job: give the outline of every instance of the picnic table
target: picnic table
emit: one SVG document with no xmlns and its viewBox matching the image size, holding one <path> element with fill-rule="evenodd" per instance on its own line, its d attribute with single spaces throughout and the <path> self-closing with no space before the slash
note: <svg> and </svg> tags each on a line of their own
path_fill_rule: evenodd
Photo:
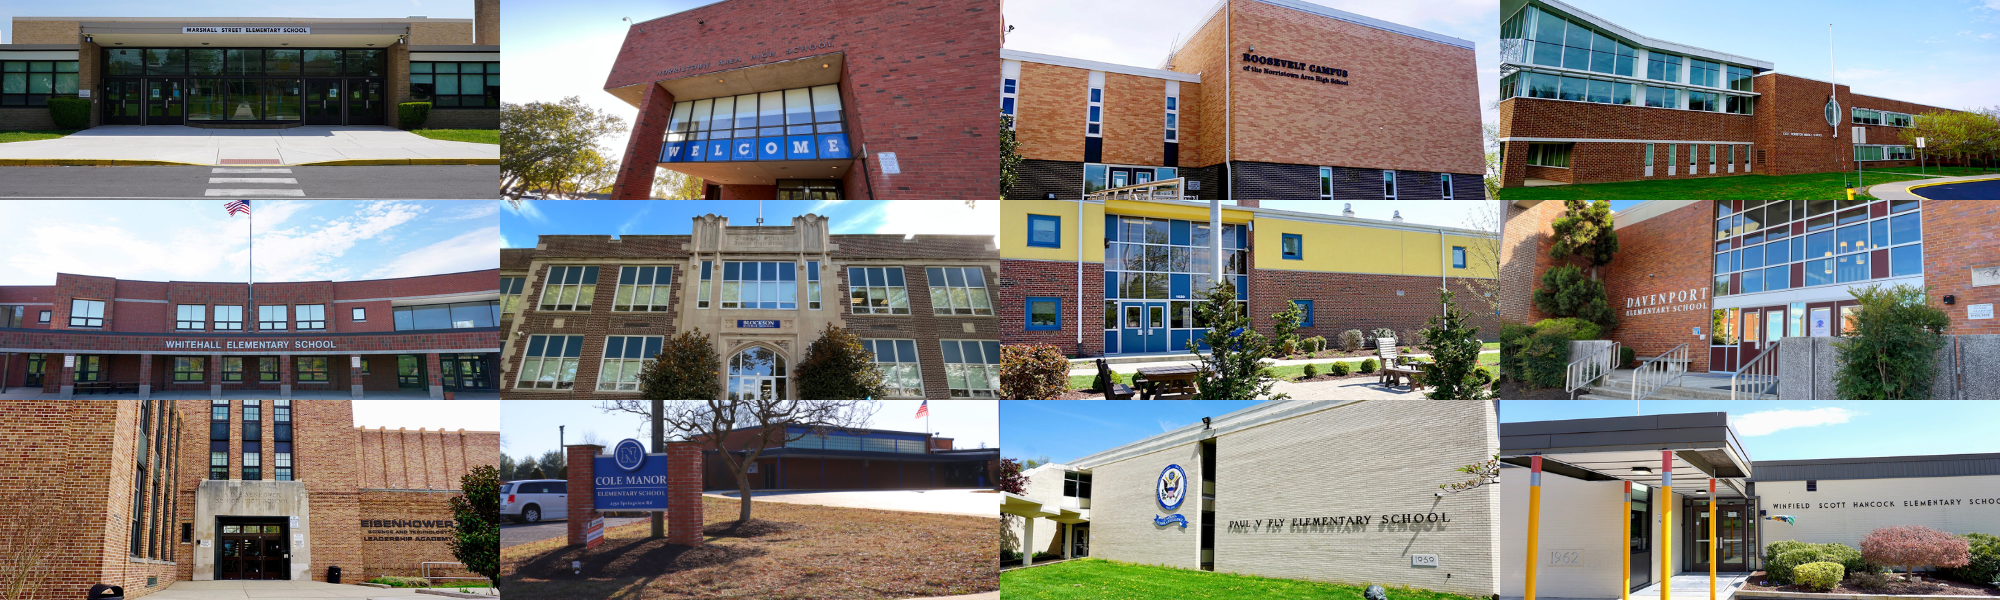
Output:
<svg viewBox="0 0 2000 600">
<path fill-rule="evenodd" d="M 1192 365 L 1183 366 L 1142 368 L 1136 371 L 1145 381 L 1141 385 L 1142 399 L 1185 399 L 1192 398 L 1196 390 L 1195 379 L 1199 372 L 1199 367 Z"/>
</svg>

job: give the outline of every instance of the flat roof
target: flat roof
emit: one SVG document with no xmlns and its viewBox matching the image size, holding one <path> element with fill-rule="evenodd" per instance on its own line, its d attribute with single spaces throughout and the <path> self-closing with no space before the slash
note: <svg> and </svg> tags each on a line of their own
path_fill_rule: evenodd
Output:
<svg viewBox="0 0 2000 600">
<path fill-rule="evenodd" d="M 2000 475 L 2000 453 L 1962 454 L 1763 461 L 1756 462 L 1757 476 L 1752 481 L 1782 481 L 1903 478 Z"/>
<path fill-rule="evenodd" d="M 1767 61 L 1649 37 L 1645 36 L 1558 0 L 1529 0 L 1530 5 L 1538 4 L 1547 9 L 1552 9 L 1583 21 L 1591 25 L 1611 32 L 1649 49 L 1655 49 L 1769 70 L 1774 68 L 1774 63 Z M 1500 15 L 1504 19 L 1510 15 Z"/>
<path fill-rule="evenodd" d="M 1747 495 L 1739 484 L 1750 476 L 1753 467 L 1728 421 L 1728 413 L 1714 412 L 1510 423 L 1500 424 L 1501 461 L 1516 466 L 1528 466 L 1535 455 L 1544 457 L 1544 471 L 1579 479 L 1599 481 L 1626 480 L 1653 486 L 1663 485 L 1662 451 L 1672 452 L 1677 483 L 1685 487 L 1702 488 L 1712 479 L 1731 492 L 1735 495 Z"/>
</svg>

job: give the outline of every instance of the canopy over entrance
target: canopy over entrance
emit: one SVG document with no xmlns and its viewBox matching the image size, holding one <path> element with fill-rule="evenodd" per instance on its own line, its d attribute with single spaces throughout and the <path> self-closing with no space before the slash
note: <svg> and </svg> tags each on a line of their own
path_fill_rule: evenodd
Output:
<svg viewBox="0 0 2000 600">
<path fill-rule="evenodd" d="M 1673 451 L 1674 486 L 1683 490 L 1707 490 L 1709 479 L 1717 479 L 1717 498 L 1747 498 L 1746 482 L 1752 475 L 1751 462 L 1727 420 L 1727 413 L 1720 412 L 1513 423 L 1501 424 L 1501 461 L 1526 468 L 1531 456 L 1542 455 L 1544 471 L 1587 481 L 1625 480 L 1660 487 L 1663 483 L 1661 450 Z"/>
</svg>

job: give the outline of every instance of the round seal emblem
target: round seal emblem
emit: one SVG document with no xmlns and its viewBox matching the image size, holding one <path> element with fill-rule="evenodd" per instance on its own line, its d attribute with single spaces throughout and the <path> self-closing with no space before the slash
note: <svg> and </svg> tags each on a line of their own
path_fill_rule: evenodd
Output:
<svg viewBox="0 0 2000 600">
<path fill-rule="evenodd" d="M 1183 469 L 1177 463 L 1166 467 L 1160 475 L 1156 484 L 1156 498 L 1160 506 L 1169 511 L 1178 509 L 1186 495 L 1187 477 Z"/>
<path fill-rule="evenodd" d="M 626 439 L 619 442 L 614 449 L 614 458 L 617 466 L 626 471 L 637 471 L 643 464 L 646 457 L 644 446 L 638 441 L 634 439 Z"/>
</svg>

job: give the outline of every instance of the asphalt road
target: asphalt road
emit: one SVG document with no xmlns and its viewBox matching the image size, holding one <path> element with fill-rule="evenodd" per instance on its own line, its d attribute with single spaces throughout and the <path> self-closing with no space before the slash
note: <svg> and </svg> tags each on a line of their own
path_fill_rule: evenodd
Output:
<svg viewBox="0 0 2000 600">
<path fill-rule="evenodd" d="M 501 524 L 501 544 L 503 548 L 543 539 L 567 536 L 567 521 L 548 521 L 543 523 L 525 524 L 505 523 Z M 633 523 L 648 521 L 649 517 L 637 517 L 635 518 L 605 518 L 606 528 Z"/>
<path fill-rule="evenodd" d="M 1914 189 L 1910 192 L 1926 199 L 1951 200 L 1993 200 L 2000 199 L 2000 180 L 1989 180 L 1928 186 Z"/>
<path fill-rule="evenodd" d="M 498 197 L 499 166 L 490 165 L 453 166 L 229 166 L 0 167 L 0 197 L 118 199 L 238 197 L 249 198 L 394 199 L 492 199 Z"/>
</svg>

